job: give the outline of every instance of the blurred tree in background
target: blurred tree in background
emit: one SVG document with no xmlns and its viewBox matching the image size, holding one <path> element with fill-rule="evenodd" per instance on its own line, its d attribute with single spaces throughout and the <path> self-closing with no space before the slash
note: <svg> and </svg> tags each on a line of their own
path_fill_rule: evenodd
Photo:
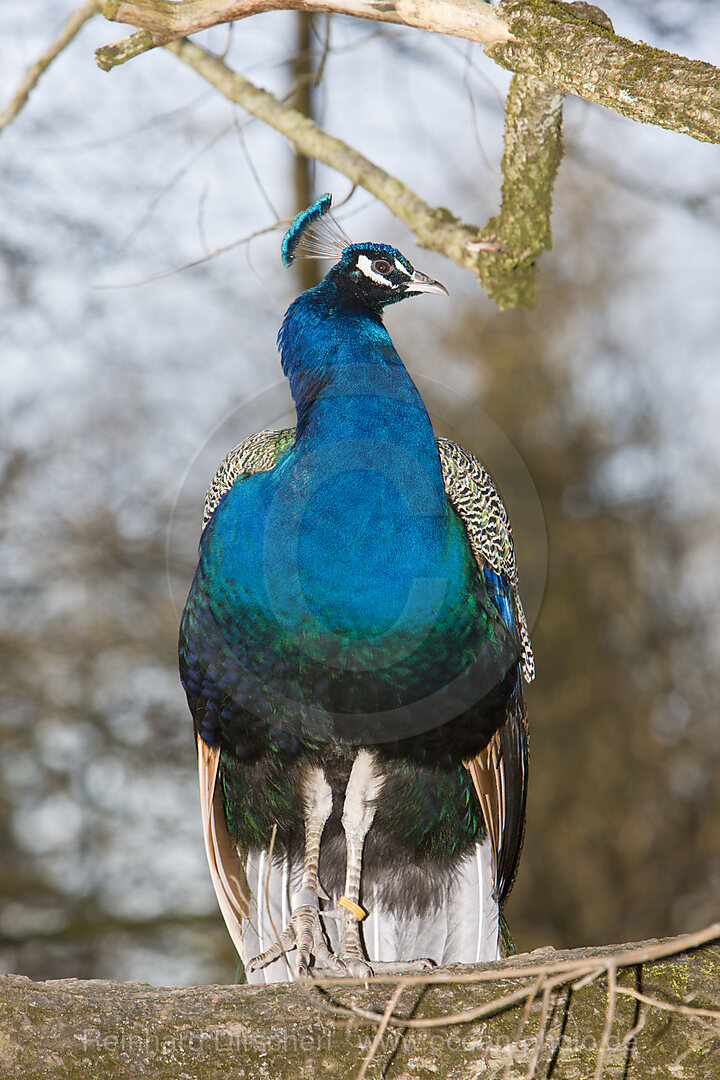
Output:
<svg viewBox="0 0 720 1080">
<path fill-rule="evenodd" d="M 153 282 L 152 276 L 265 225 L 268 200 L 292 213 L 309 176 L 315 192 L 338 187 L 334 173 L 295 169 L 294 157 L 225 102 L 215 102 L 161 52 L 104 77 L 92 70 L 92 41 L 85 33 L 59 62 L 54 100 L 50 81 L 0 141 L 3 189 L 0 314 L 7 328 L 0 385 L 4 425 L 0 446 L 2 747 L 0 797 L 0 968 L 37 977 L 134 977 L 160 983 L 232 980 L 236 960 L 212 896 L 201 839 L 190 719 L 176 675 L 177 610 L 192 575 L 204 484 L 224 451 L 250 431 L 275 422 L 285 399 L 262 394 L 281 380 L 272 342 L 286 301 L 300 286 L 279 269 L 278 232 L 237 253 Z M 353 239 L 386 239 L 451 287 L 451 302 L 391 314 L 393 336 L 413 372 L 446 384 L 457 396 L 440 419 L 482 447 L 485 417 L 491 417 L 524 459 L 547 522 L 548 573 L 545 597 L 533 634 L 539 675 L 529 694 L 532 757 L 526 846 L 507 913 L 520 949 L 630 940 L 694 929 L 713 919 L 720 895 L 719 714 L 718 436 L 717 289 L 719 204 L 707 160 L 681 136 L 651 132 L 574 101 L 566 111 L 566 160 L 555 195 L 555 253 L 542 259 L 538 308 L 500 313 L 459 269 L 413 249 L 388 215 L 355 196 L 342 219 Z M 284 86 L 335 62 L 346 73 L 336 103 L 318 86 L 304 106 L 332 116 L 376 72 L 376 107 L 390 91 L 408 94 L 409 177 L 436 199 L 491 211 L 497 201 L 502 112 L 496 69 L 460 46 L 345 22 L 327 58 L 317 20 L 311 35 L 312 65 L 304 69 L 307 34 L 289 14 L 243 30 L 243 49 L 263 57 L 263 76 Z M 674 6 L 618 3 L 610 13 L 685 53 L 701 46 Z M 504 489 L 516 526 L 522 584 L 544 569 L 545 539 L 514 514 L 511 469 Z M 392 130 L 354 105 L 353 125 L 379 158 L 401 157 Z M 38 53 L 37 34 L 18 1 L 0 16 L 0 30 L 13 30 L 25 62 Z M 452 82 L 456 113 L 446 145 L 432 98 Z M 699 2 L 692 8 L 720 32 L 718 15 Z M 140 280 L 138 290 L 92 288 Z"/>
</svg>

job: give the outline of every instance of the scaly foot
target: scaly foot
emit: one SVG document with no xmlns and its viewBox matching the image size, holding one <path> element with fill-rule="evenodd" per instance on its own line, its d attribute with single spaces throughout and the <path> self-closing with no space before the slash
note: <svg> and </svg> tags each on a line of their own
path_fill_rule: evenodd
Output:
<svg viewBox="0 0 720 1080">
<path fill-rule="evenodd" d="M 300 893 L 293 897 L 293 911 L 289 923 L 278 940 L 269 949 L 252 959 L 248 964 L 248 972 L 262 969 L 297 948 L 296 973 L 299 977 L 308 976 L 312 964 L 313 970 L 322 969 L 324 974 L 343 975 L 345 971 L 329 948 L 321 922 L 317 895 L 307 889 L 303 889 Z"/>
<path fill-rule="evenodd" d="M 248 962 L 248 972 L 262 969 L 293 950 L 297 950 L 296 971 L 297 977 L 345 977 L 365 979 L 377 974 L 397 974 L 423 972 L 435 966 L 429 958 L 404 961 L 380 961 L 370 962 L 362 955 L 356 923 L 352 930 L 346 925 L 337 955 L 330 950 L 321 921 L 317 895 L 307 889 L 293 897 L 293 912 L 289 923 L 278 940 L 269 949 Z M 339 910 L 323 912 L 323 917 L 343 919 L 348 913 Z"/>
<path fill-rule="evenodd" d="M 349 953 L 341 949 L 334 958 L 338 966 L 344 969 L 339 973 L 347 977 L 363 979 L 378 975 L 413 974 L 429 970 L 435 966 L 434 962 L 427 958 L 402 961 L 376 961 L 370 962 L 353 952 Z"/>
</svg>

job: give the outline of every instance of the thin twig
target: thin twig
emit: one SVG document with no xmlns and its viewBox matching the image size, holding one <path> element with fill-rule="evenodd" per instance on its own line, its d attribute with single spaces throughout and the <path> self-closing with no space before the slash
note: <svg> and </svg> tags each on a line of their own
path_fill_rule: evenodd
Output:
<svg viewBox="0 0 720 1080">
<path fill-rule="evenodd" d="M 264 886 L 266 909 L 271 926 L 273 932 L 277 941 L 280 942 L 280 935 L 275 924 L 271 913 L 269 889 L 270 876 L 272 867 L 272 860 L 277 832 L 277 824 L 273 823 L 268 852 L 268 869 Z"/>
<path fill-rule="evenodd" d="M 233 119 L 237 134 L 239 144 L 247 166 L 250 172 L 254 182 L 266 205 L 279 221 L 280 217 L 264 184 L 255 165 L 246 142 L 245 133 L 244 129 L 247 124 L 240 124 L 236 115 Z"/>
<path fill-rule="evenodd" d="M 537 997 L 538 978 L 543 979 L 543 1010 L 541 1027 L 545 1020 L 552 993 L 567 983 L 573 983 L 583 976 L 596 976 L 608 972 L 608 1005 L 595 1076 L 601 1073 L 612 1027 L 616 993 L 626 993 L 652 1004 L 656 1002 L 618 985 L 616 975 L 618 968 L 635 966 L 684 952 L 720 937 L 720 924 L 715 923 L 703 930 L 653 944 L 571 960 L 551 962 L 546 964 L 508 967 L 500 965 L 480 972 L 449 974 L 424 973 L 404 976 L 376 976 L 371 980 L 375 984 L 391 982 L 398 986 L 451 984 L 455 985 L 533 977 L 534 983 L 465 1012 L 420 1019 L 402 1018 L 388 1015 L 387 1025 L 404 1028 L 427 1029 L 469 1022 L 503 1012 L 523 1001 Z M 318 1000 L 325 1012 L 338 1017 L 355 1017 L 376 1024 L 382 1017 L 377 1011 L 362 1008 L 353 1003 L 347 1006 L 328 1003 L 321 996 Z M 330 986 L 366 984 L 368 980 L 328 979 L 317 978 L 313 985 L 319 991 Z M 692 1015 L 708 1015 L 718 1020 L 718 1013 L 708 1011 L 692 1010 Z M 658 1003 L 662 1008 L 685 1010 L 688 1006 L 675 1007 Z M 531 1062 L 533 1071 L 537 1061 L 535 1057 Z"/>
<path fill-rule="evenodd" d="M 151 218 L 155 210 L 162 200 L 205 154 L 213 148 L 233 127 L 233 123 L 228 123 L 194 151 L 154 193 L 137 222 L 131 229 L 119 246 L 118 251 L 121 251 L 129 246 L 134 238 Z"/>
<path fill-rule="evenodd" d="M 356 1080 L 364 1080 L 365 1075 L 370 1064 L 374 1058 L 383 1036 L 387 1028 L 391 1016 L 405 988 L 401 983 L 396 988 L 389 1000 L 387 1004 L 368 1052 L 357 1075 Z"/>
<path fill-rule="evenodd" d="M 25 73 L 12 100 L 0 114 L 0 132 L 14 119 L 25 105 L 31 92 L 37 84 L 41 76 L 54 60 L 71 42 L 85 23 L 100 11 L 102 0 L 89 0 L 70 17 L 56 40 Z"/>
<path fill-rule="evenodd" d="M 542 987 L 544 977 L 539 975 L 536 980 L 529 994 L 516 1028 L 511 1045 L 519 1043 L 523 1031 L 529 1017 L 532 1006 L 538 993 Z M 503 1080 L 509 1080 L 511 1068 L 513 1064 L 512 1057 L 509 1055 L 503 1075 Z"/>
<path fill-rule="evenodd" d="M 486 1003 L 473 1009 L 453 1014 L 443 1014 L 442 1016 L 417 1019 L 390 1017 L 387 1022 L 393 1026 L 423 1029 L 447 1026 L 454 1024 L 466 1023 L 502 1012 L 528 997 L 532 992 L 532 988 L 524 987 L 509 994 Z M 353 1015 L 376 1022 L 379 1017 L 377 1012 L 364 1009 L 356 1005 L 351 1005 L 347 1007 Z M 551 990 L 566 981 L 564 976 L 555 980 L 551 980 L 549 984 Z"/>
<path fill-rule="evenodd" d="M 551 987 L 547 984 L 543 990 L 541 1013 L 538 1024 L 538 1030 L 532 1055 L 528 1064 L 525 1080 L 532 1080 L 535 1074 L 535 1071 L 540 1054 L 545 1041 L 550 1004 Z"/>
<path fill-rule="evenodd" d="M 331 15 L 327 14 L 325 18 L 326 26 L 326 30 L 324 42 L 322 42 L 322 54 L 315 73 L 313 82 L 315 87 L 319 87 L 324 74 L 327 61 L 330 53 L 331 31 L 332 24 L 331 19 Z"/>
<path fill-rule="evenodd" d="M 720 1022 L 720 1010 L 715 1010 L 678 1004 L 651 997 L 631 988 L 616 986 L 616 992 L 633 998 L 652 1007 L 691 1017 L 707 1017 Z"/>
<path fill-rule="evenodd" d="M 403 976 L 404 985 L 455 984 L 505 980 L 519 978 L 535 978 L 539 975 L 567 973 L 568 977 L 579 978 L 584 975 L 597 971 L 601 973 L 610 965 L 617 968 L 635 966 L 691 950 L 711 941 L 720 939 L 720 923 L 713 923 L 702 930 L 629 949 L 594 953 L 587 957 L 558 961 L 550 961 L 544 964 L 506 966 L 505 964 L 497 964 L 483 970 L 456 974 L 431 971 Z M 381 975 L 373 977 L 373 984 L 397 983 L 397 976 Z M 317 979 L 318 985 L 349 985 L 348 979 Z"/>
<path fill-rule="evenodd" d="M 594 1076 L 594 1080 L 601 1080 L 608 1046 L 612 1030 L 612 1026 L 615 1014 L 615 1010 L 617 983 L 617 970 L 614 964 L 607 967 L 607 976 L 608 984 L 605 1022 L 599 1045 Z"/>
<path fill-rule="evenodd" d="M 599 967 L 580 978 L 572 984 L 572 991 L 579 991 L 598 979 L 603 974 L 605 969 Z"/>
<path fill-rule="evenodd" d="M 278 221 L 270 225 L 258 230 L 244 237 L 217 248 L 198 258 L 179 266 L 158 272 L 138 281 L 113 284 L 102 284 L 92 286 L 97 289 L 120 289 L 140 287 L 202 264 L 218 256 L 226 253 L 238 247 L 249 243 L 256 238 L 290 223 L 288 222 Z"/>
<path fill-rule="evenodd" d="M 641 1008 L 639 1014 L 638 1019 L 634 1026 L 626 1032 L 626 1033 L 623 1037 L 623 1045 L 628 1046 L 642 1030 L 645 1026 L 648 1014 L 647 1010 Z M 617 987 L 617 992 L 622 992 L 623 988 Z"/>
<path fill-rule="evenodd" d="M 210 255 L 210 248 L 205 230 L 205 207 L 210 188 L 210 184 L 206 183 L 203 187 L 198 203 L 197 214 L 197 228 L 200 245 L 206 257 Z"/>
</svg>

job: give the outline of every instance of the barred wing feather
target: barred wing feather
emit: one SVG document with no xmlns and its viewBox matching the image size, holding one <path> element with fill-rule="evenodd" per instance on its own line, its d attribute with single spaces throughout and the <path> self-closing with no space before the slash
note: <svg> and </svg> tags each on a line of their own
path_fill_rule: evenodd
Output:
<svg viewBox="0 0 720 1080">
<path fill-rule="evenodd" d="M 524 836 L 528 756 L 526 716 L 521 683 L 518 681 L 508 712 L 507 720 L 480 754 L 466 763 L 479 799 L 492 849 L 495 895 L 501 906 L 512 886 Z M 459 445 L 447 439 L 438 439 L 438 446 L 447 496 L 465 525 L 472 551 L 480 568 L 488 568 L 505 582 L 512 600 L 520 647 L 520 664 L 525 681 L 530 682 L 534 676 L 534 660 L 525 616 L 519 593 L 517 567 L 511 527 L 508 514 L 496 485 L 482 463 Z"/>
</svg>

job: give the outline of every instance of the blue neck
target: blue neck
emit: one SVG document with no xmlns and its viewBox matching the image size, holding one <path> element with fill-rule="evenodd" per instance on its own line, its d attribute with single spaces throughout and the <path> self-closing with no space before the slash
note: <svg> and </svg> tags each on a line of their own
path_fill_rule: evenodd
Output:
<svg viewBox="0 0 720 1080">
<path fill-rule="evenodd" d="M 448 509 L 435 436 L 424 404 L 378 315 L 338 296 L 326 282 L 300 296 L 289 308 L 278 336 L 282 362 L 296 405 L 298 420 L 296 445 L 287 462 L 296 492 L 304 491 L 309 511 L 304 518 L 300 561 L 306 555 L 309 576 L 321 575 L 324 585 L 313 590 L 329 598 L 342 598 L 342 606 L 356 610 L 353 618 L 360 626 L 365 612 L 391 611 L 396 618 L 417 578 L 461 580 L 467 573 L 466 546 Z M 427 619 L 427 603 L 418 605 L 417 618 Z"/>
<path fill-rule="evenodd" d="M 385 443 L 405 449 L 409 455 L 422 457 L 426 469 L 430 464 L 437 492 L 444 490 L 434 435 L 423 401 L 395 349 L 379 314 L 342 299 L 327 281 L 301 295 L 288 309 L 278 336 L 283 370 L 289 381 L 297 413 L 297 444 L 300 451 L 310 452 L 323 446 L 341 452 L 344 459 L 352 455 L 355 444 L 361 465 L 364 456 L 361 444 L 367 444 L 367 451 L 377 456 L 378 445 Z"/>
<path fill-rule="evenodd" d="M 321 286 L 304 294 L 290 306 L 278 337 L 283 362 L 299 415 L 296 442 L 273 469 L 235 486 L 222 503 L 203 543 L 211 562 L 215 545 L 227 570 L 227 581 L 217 589 L 246 597 L 245 609 L 273 613 L 287 634 L 330 635 L 325 644 L 331 648 L 337 634 L 360 642 L 379 641 L 377 634 L 392 633 L 391 651 L 417 648 L 446 618 L 457 625 L 457 633 L 464 633 L 473 616 L 466 603 L 458 620 L 457 597 L 470 595 L 474 565 L 462 527 L 448 507 L 436 442 L 426 409 L 377 314 L 350 304 Z"/>
</svg>

